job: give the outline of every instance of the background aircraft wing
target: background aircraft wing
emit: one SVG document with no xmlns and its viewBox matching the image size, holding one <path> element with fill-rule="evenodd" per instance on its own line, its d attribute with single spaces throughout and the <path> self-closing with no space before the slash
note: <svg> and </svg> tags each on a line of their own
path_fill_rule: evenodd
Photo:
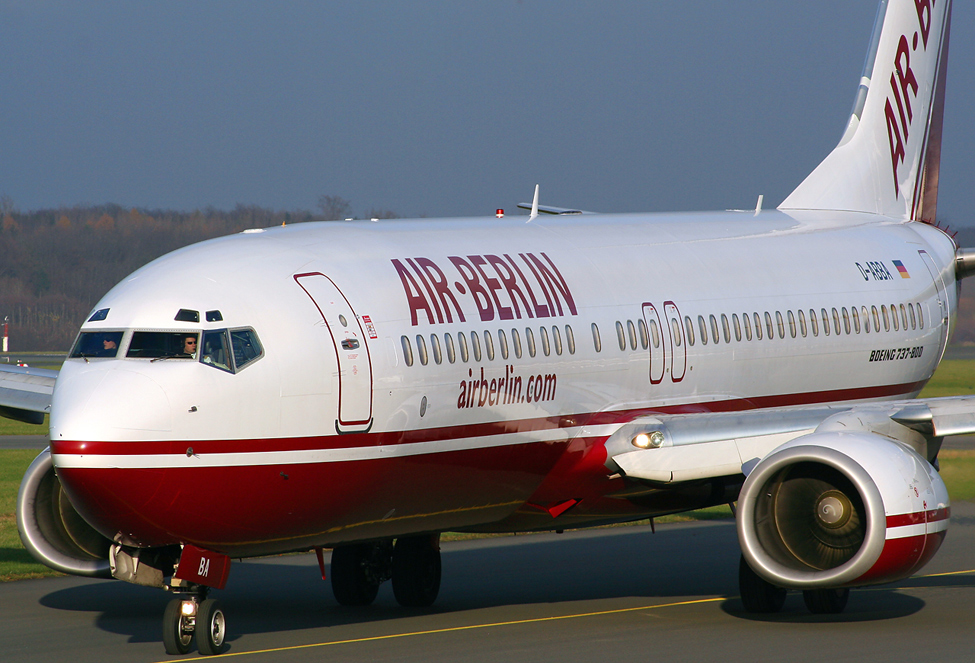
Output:
<svg viewBox="0 0 975 663">
<path fill-rule="evenodd" d="M 44 416 L 50 412 L 52 394 L 58 371 L 54 370 L 12 366 L 0 366 L 0 416 L 34 424 L 43 424 Z"/>
</svg>

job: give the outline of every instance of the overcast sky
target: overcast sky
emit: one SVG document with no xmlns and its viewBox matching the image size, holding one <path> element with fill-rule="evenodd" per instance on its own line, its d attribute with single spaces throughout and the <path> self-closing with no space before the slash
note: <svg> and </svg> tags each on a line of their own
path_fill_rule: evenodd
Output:
<svg viewBox="0 0 975 663">
<path fill-rule="evenodd" d="M 749 208 L 764 193 L 767 207 L 777 205 L 836 144 L 849 115 L 876 11 L 875 0 L 759 1 L 605 1 L 554 0 L 335 2 L 313 1 L 64 2 L 41 0 L 0 1 L 0 190 L 24 210 L 89 203 L 186 210 L 252 204 L 279 209 L 313 209 L 322 193 L 345 197 L 357 213 L 381 207 L 405 216 L 484 215 L 529 199 L 538 182 L 543 204 L 612 212 Z M 975 225 L 975 2 L 954 6 L 938 216 L 953 225 Z"/>
</svg>

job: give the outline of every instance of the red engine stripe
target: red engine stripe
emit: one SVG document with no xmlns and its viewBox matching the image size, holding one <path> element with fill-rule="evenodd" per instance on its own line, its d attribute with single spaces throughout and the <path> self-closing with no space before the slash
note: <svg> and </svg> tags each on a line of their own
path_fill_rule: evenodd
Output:
<svg viewBox="0 0 975 663">
<path fill-rule="evenodd" d="M 887 516 L 886 521 L 887 528 L 899 527 L 947 520 L 950 516 L 950 507 L 946 507 L 937 509 L 906 514 L 892 515 Z"/>
</svg>

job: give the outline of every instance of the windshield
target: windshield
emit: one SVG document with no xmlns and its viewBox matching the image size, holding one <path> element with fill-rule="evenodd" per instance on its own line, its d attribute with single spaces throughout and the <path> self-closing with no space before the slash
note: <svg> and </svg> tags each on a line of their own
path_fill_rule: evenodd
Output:
<svg viewBox="0 0 975 663">
<path fill-rule="evenodd" d="M 70 358 L 109 357 L 116 357 L 123 334 L 123 331 L 109 331 L 105 332 L 81 332 L 70 354 Z"/>
<path fill-rule="evenodd" d="M 127 358 L 196 358 L 199 335 L 197 332 L 158 332 L 136 331 L 133 335 L 126 354 Z"/>
</svg>

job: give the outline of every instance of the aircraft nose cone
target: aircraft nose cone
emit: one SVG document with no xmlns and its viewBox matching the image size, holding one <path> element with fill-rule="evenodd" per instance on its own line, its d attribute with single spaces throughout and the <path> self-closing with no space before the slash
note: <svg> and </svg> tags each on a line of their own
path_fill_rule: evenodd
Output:
<svg viewBox="0 0 975 663">
<path fill-rule="evenodd" d="M 51 440 L 87 440 L 108 441 L 138 437 L 137 431 L 167 432 L 172 429 L 171 407 L 165 391 L 155 382 L 141 373 L 118 367 L 104 368 L 99 366 L 61 372 L 52 398 Z"/>
</svg>

